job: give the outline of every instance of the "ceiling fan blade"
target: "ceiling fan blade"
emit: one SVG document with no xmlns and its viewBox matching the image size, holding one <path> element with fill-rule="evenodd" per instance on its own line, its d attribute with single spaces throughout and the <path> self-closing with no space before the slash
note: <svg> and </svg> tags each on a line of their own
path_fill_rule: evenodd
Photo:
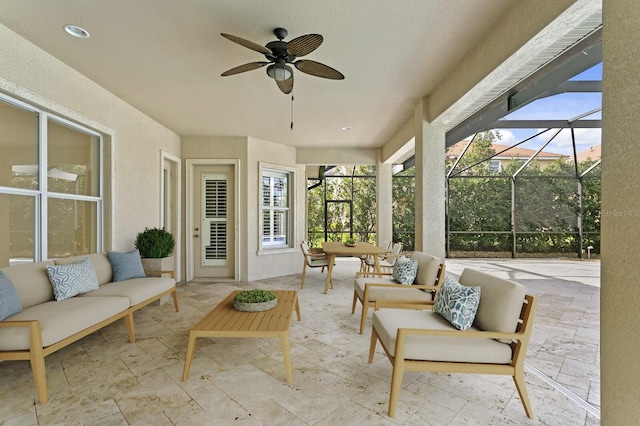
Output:
<svg viewBox="0 0 640 426">
<path fill-rule="evenodd" d="M 238 74 L 244 72 L 249 71 L 260 68 L 268 64 L 270 62 L 266 62 L 254 62 L 241 65 L 228 70 L 222 73 L 221 76 L 228 76 Z"/>
<path fill-rule="evenodd" d="M 272 54 L 271 50 L 263 46 L 245 39 L 229 34 L 221 33 L 222 36 L 240 45 L 250 49 L 266 55 L 268 54 Z"/>
<path fill-rule="evenodd" d="M 319 77 L 337 80 L 341 80 L 345 78 L 343 74 L 336 70 L 328 66 L 318 62 L 310 60 L 301 60 L 294 63 L 295 67 L 304 73 Z"/>
<path fill-rule="evenodd" d="M 309 54 L 315 50 L 322 44 L 323 40 L 323 36 L 319 34 L 308 34 L 296 38 L 287 43 L 286 47 L 289 52 L 297 57 L 304 56 Z"/>
<path fill-rule="evenodd" d="M 276 80 L 276 83 L 279 88 L 284 94 L 288 94 L 292 92 L 294 79 L 293 74 L 286 80 L 280 81 Z"/>
</svg>

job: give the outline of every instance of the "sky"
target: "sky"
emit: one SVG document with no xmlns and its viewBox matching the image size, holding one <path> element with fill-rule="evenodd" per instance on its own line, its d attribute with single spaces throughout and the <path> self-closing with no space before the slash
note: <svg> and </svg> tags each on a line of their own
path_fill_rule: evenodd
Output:
<svg viewBox="0 0 640 426">
<path fill-rule="evenodd" d="M 506 116 L 505 119 L 551 119 L 555 120 L 562 119 L 567 120 L 601 107 L 602 99 L 601 93 L 565 93 L 560 95 L 537 100 Z M 576 140 L 576 149 L 578 153 L 601 143 L 601 129 L 574 129 Z M 570 129 L 563 129 L 543 151 L 567 155 L 572 154 L 571 133 Z M 502 138 L 498 143 L 510 146 L 527 138 L 545 129 L 498 129 Z M 602 62 L 576 76 L 570 80 L 602 80 Z M 521 148 L 537 149 L 550 139 L 556 131 L 552 130 L 520 145 Z M 601 119 L 601 112 L 597 112 L 584 119 Z"/>
</svg>

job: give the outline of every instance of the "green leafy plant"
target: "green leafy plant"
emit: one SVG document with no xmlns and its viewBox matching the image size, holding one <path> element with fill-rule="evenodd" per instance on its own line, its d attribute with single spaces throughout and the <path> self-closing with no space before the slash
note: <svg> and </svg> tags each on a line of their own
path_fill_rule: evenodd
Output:
<svg viewBox="0 0 640 426">
<path fill-rule="evenodd" d="M 354 238 L 347 238 L 345 241 L 346 244 L 349 245 L 355 245 L 357 242 L 358 241 Z"/>
<path fill-rule="evenodd" d="M 144 231 L 137 234 L 135 242 L 135 247 L 139 250 L 141 257 L 148 258 L 161 258 L 170 256 L 173 252 L 175 245 L 175 240 L 172 234 L 163 228 L 146 228 L 146 226 Z"/>
<path fill-rule="evenodd" d="M 270 301 L 276 299 L 276 295 L 272 291 L 256 289 L 248 290 L 242 291 L 235 295 L 234 301 L 241 303 L 261 303 Z"/>
</svg>

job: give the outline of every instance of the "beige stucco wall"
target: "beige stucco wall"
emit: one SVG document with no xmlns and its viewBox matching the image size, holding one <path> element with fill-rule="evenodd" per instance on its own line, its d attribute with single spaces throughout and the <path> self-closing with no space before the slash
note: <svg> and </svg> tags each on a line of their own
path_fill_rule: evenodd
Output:
<svg viewBox="0 0 640 426">
<path fill-rule="evenodd" d="M 335 165 L 346 164 L 375 165 L 379 161 L 380 149 L 364 149 L 342 148 L 298 148 L 296 152 L 296 163 L 306 165 Z"/>
<path fill-rule="evenodd" d="M 196 159 L 238 160 L 241 193 L 239 195 L 239 232 L 240 280 L 255 280 L 269 277 L 299 273 L 302 269 L 302 256 L 297 246 L 298 241 L 303 239 L 306 216 L 306 209 L 304 201 L 306 197 L 306 180 L 304 172 L 304 166 L 296 164 L 296 151 L 293 147 L 253 138 L 237 137 L 212 136 L 210 137 L 183 137 L 181 149 L 183 160 Z M 259 174 L 260 163 L 267 163 L 286 167 L 294 170 L 296 175 L 294 216 L 295 224 L 292 236 L 294 244 L 292 249 L 278 252 L 274 254 L 258 254 L 259 216 L 259 205 L 261 190 Z M 186 192 L 186 167 L 184 167 L 185 173 L 184 183 Z M 188 214 L 185 209 L 184 218 Z M 188 235 L 185 228 L 184 236 Z"/>
<path fill-rule="evenodd" d="M 0 91 L 105 134 L 105 220 L 105 249 L 126 250 L 132 249 L 136 234 L 148 226 L 160 226 L 160 181 L 161 150 L 176 156 L 180 156 L 180 137 L 176 134 L 118 98 L 111 93 L 14 33 L 4 26 L 0 26 Z"/>
<path fill-rule="evenodd" d="M 640 146 L 636 141 L 640 128 L 638 117 L 640 106 L 640 28 L 637 21 L 640 14 L 640 4 L 635 0 L 621 0 L 614 2 L 603 2 L 603 94 L 602 165 L 601 326 L 601 381 L 602 425 L 627 425 L 638 424 L 640 403 L 640 365 L 636 359 L 640 349 L 640 340 L 636 321 L 640 296 L 640 279 L 638 274 L 640 230 L 640 198 L 638 194 Z"/>
<path fill-rule="evenodd" d="M 248 211 L 247 238 L 247 262 L 250 266 L 248 272 L 248 280 L 256 280 L 270 277 L 301 273 L 303 261 L 303 257 L 298 246 L 299 242 L 306 237 L 304 233 L 306 218 L 305 202 L 306 196 L 306 180 L 304 166 L 296 164 L 296 148 L 249 137 L 248 142 L 247 182 L 247 207 Z M 259 253 L 259 230 L 260 218 L 258 217 L 262 190 L 259 171 L 260 163 L 269 164 L 290 168 L 295 174 L 293 215 L 294 227 L 291 237 L 294 244 L 292 249 L 283 251 L 279 250 L 274 254 Z"/>
</svg>

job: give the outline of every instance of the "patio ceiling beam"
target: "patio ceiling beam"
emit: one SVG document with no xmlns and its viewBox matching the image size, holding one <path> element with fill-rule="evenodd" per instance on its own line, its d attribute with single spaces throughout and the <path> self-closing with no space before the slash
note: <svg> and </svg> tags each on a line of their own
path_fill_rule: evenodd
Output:
<svg viewBox="0 0 640 426">
<path fill-rule="evenodd" d="M 502 118 L 554 89 L 579 73 L 588 69 L 602 61 L 602 29 L 601 27 L 574 45 L 561 55 L 518 84 L 511 90 L 503 94 L 464 121 L 451 129 L 447 132 L 445 142 L 447 147 L 451 146 L 472 134 L 498 127 L 495 123 Z M 596 87 L 584 84 L 582 89 L 590 92 Z M 571 84 L 565 87 L 572 90 L 577 87 Z"/>
<path fill-rule="evenodd" d="M 508 129 L 512 128 L 527 129 L 554 128 L 602 128 L 602 120 L 578 120 L 574 121 L 562 120 L 499 120 L 483 130 L 500 129 Z"/>
</svg>

